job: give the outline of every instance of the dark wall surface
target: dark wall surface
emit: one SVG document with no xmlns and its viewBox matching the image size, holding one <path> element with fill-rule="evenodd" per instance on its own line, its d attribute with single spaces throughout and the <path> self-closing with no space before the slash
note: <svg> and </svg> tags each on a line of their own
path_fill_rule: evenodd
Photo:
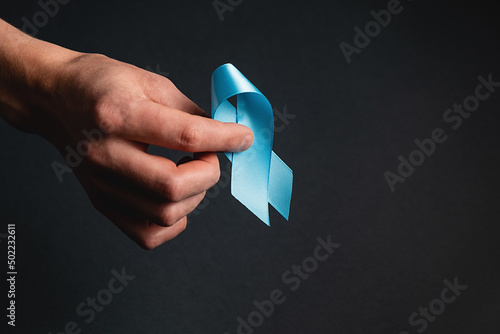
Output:
<svg viewBox="0 0 500 334">
<path fill-rule="evenodd" d="M 93 208 L 75 176 L 67 174 L 60 184 L 50 164 L 65 161 L 58 151 L 41 138 L 19 132 L 0 120 L 1 165 L 0 202 L 2 263 L 6 263 L 6 224 L 15 222 L 17 239 L 16 325 L 14 333 L 69 333 L 238 333 L 239 317 L 250 324 L 239 328 L 240 333 L 498 333 L 500 304 L 499 179 L 498 168 L 500 87 L 478 90 L 486 97 L 474 106 L 478 77 L 500 82 L 499 27 L 493 2 L 461 5 L 451 1 L 434 2 L 402 0 L 398 12 L 365 47 L 359 48 L 348 63 L 339 45 L 344 42 L 354 46 L 355 30 L 374 19 L 369 12 L 387 9 L 388 1 L 233 1 L 232 11 L 224 12 L 222 22 L 211 1 L 121 1 L 71 0 L 42 26 L 35 37 L 83 52 L 95 52 L 167 75 L 184 93 L 204 109 L 210 111 L 210 75 L 222 63 L 231 62 L 257 86 L 280 113 L 273 149 L 294 171 L 294 188 L 289 222 L 271 208 L 271 228 L 267 227 L 231 196 L 229 187 L 216 186 L 205 208 L 190 216 L 188 228 L 177 238 L 150 252 L 139 248 Z M 18 27 L 42 9 L 36 1 L 3 1 L 0 5 L 0 17 Z M 400 178 L 392 191 L 383 173 L 398 174 L 399 156 L 407 160 L 417 147 L 415 140 L 427 142 L 428 155 L 413 154 L 419 165 Z M 93 311 L 86 298 L 107 298 L 110 281 L 124 271 L 129 278 L 106 306 Z M 319 240 L 336 244 L 331 255 L 322 249 L 323 261 L 312 260 Z M 464 117 L 446 110 L 467 100 L 473 110 Z M 280 303 L 259 312 L 255 303 L 279 296 Z M 1 293 L 3 311 L 7 307 L 6 286 Z M 293 265 L 306 266 L 302 273 L 293 272 Z M 169 156 L 172 152 L 154 148 L 155 153 Z M 440 143 L 428 144 L 433 133 Z M 229 163 L 221 154 L 221 169 Z"/>
</svg>

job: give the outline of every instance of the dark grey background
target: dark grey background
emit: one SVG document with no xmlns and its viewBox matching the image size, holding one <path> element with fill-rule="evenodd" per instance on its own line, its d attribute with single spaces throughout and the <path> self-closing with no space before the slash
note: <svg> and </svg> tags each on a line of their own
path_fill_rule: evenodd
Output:
<svg viewBox="0 0 500 334">
<path fill-rule="evenodd" d="M 17 223 L 18 288 L 16 333 L 59 333 L 68 321 L 76 321 L 84 333 L 236 333 L 237 316 L 246 317 L 254 308 L 251 301 L 267 299 L 274 288 L 284 290 L 287 300 L 255 333 L 417 333 L 408 323 L 408 316 L 440 295 L 444 279 L 457 280 L 469 287 L 427 328 L 426 333 L 499 333 L 499 223 L 498 130 L 500 91 L 496 92 L 455 132 L 441 119 L 445 110 L 474 92 L 478 74 L 500 80 L 497 19 L 493 5 L 478 1 L 466 6 L 450 1 L 402 1 L 404 9 L 348 66 L 338 46 L 341 41 L 353 44 L 354 28 L 371 20 L 370 11 L 385 9 L 388 1 L 280 1 L 246 0 L 220 21 L 210 1 L 122 1 L 72 0 L 42 29 L 36 37 L 84 52 L 97 52 L 142 67 L 158 65 L 185 94 L 209 111 L 211 71 L 225 62 L 233 62 L 267 97 L 275 108 L 297 115 L 286 128 L 275 136 L 274 150 L 294 170 L 294 189 L 289 223 L 271 209 L 272 228 L 266 227 L 232 197 L 227 187 L 198 216 L 191 216 L 188 228 L 178 238 L 150 252 L 141 250 L 93 208 L 73 174 L 59 184 L 50 162 L 64 160 L 44 139 L 19 132 L 0 120 L 1 172 L 0 214 L 3 234 L 7 223 Z M 382 176 L 385 170 L 396 171 L 398 154 L 406 156 L 415 148 L 413 140 L 427 138 L 435 127 L 442 127 L 449 138 L 392 194 Z M 312 254 L 317 238 L 329 236 L 342 246 L 294 293 L 280 280 L 283 272 Z M 88 325 L 75 312 L 76 306 L 108 285 L 112 269 L 122 269 L 137 277 Z M 20 28 L 22 16 L 30 17 L 41 8 L 33 1 L 5 1 L 0 4 L 0 16 Z M 7 299 L 2 289 L 2 310 Z"/>
</svg>

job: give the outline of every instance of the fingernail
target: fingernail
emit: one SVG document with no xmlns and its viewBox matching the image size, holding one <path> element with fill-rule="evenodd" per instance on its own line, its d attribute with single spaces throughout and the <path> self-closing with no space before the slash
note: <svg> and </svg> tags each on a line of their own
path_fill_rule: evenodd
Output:
<svg viewBox="0 0 500 334">
<path fill-rule="evenodd" d="M 252 135 L 248 135 L 244 137 L 241 143 L 241 144 L 237 150 L 237 152 L 245 151 L 246 150 L 251 147 L 251 146 L 253 142 L 253 137 Z"/>
</svg>

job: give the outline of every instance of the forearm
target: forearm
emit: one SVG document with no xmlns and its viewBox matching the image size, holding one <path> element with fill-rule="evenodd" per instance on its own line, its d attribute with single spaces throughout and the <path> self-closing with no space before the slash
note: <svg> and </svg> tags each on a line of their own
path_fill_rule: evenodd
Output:
<svg viewBox="0 0 500 334">
<path fill-rule="evenodd" d="M 0 116 L 17 128 L 32 132 L 33 123 L 40 121 L 40 113 L 49 108 L 54 91 L 57 90 L 57 77 L 63 66 L 80 55 L 78 53 L 31 37 L 27 35 L 0 19 Z"/>
</svg>

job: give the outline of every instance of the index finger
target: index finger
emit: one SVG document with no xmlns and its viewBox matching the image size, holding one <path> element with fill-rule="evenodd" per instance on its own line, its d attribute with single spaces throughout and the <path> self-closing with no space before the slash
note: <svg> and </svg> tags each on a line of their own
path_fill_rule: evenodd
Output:
<svg viewBox="0 0 500 334">
<path fill-rule="evenodd" d="M 191 114 L 150 101 L 142 101 L 135 110 L 130 111 L 123 123 L 117 131 L 123 137 L 128 139 L 188 152 L 239 152 L 248 149 L 253 141 L 253 133 L 248 127 L 234 123 L 225 123 L 212 119 Z"/>
</svg>

